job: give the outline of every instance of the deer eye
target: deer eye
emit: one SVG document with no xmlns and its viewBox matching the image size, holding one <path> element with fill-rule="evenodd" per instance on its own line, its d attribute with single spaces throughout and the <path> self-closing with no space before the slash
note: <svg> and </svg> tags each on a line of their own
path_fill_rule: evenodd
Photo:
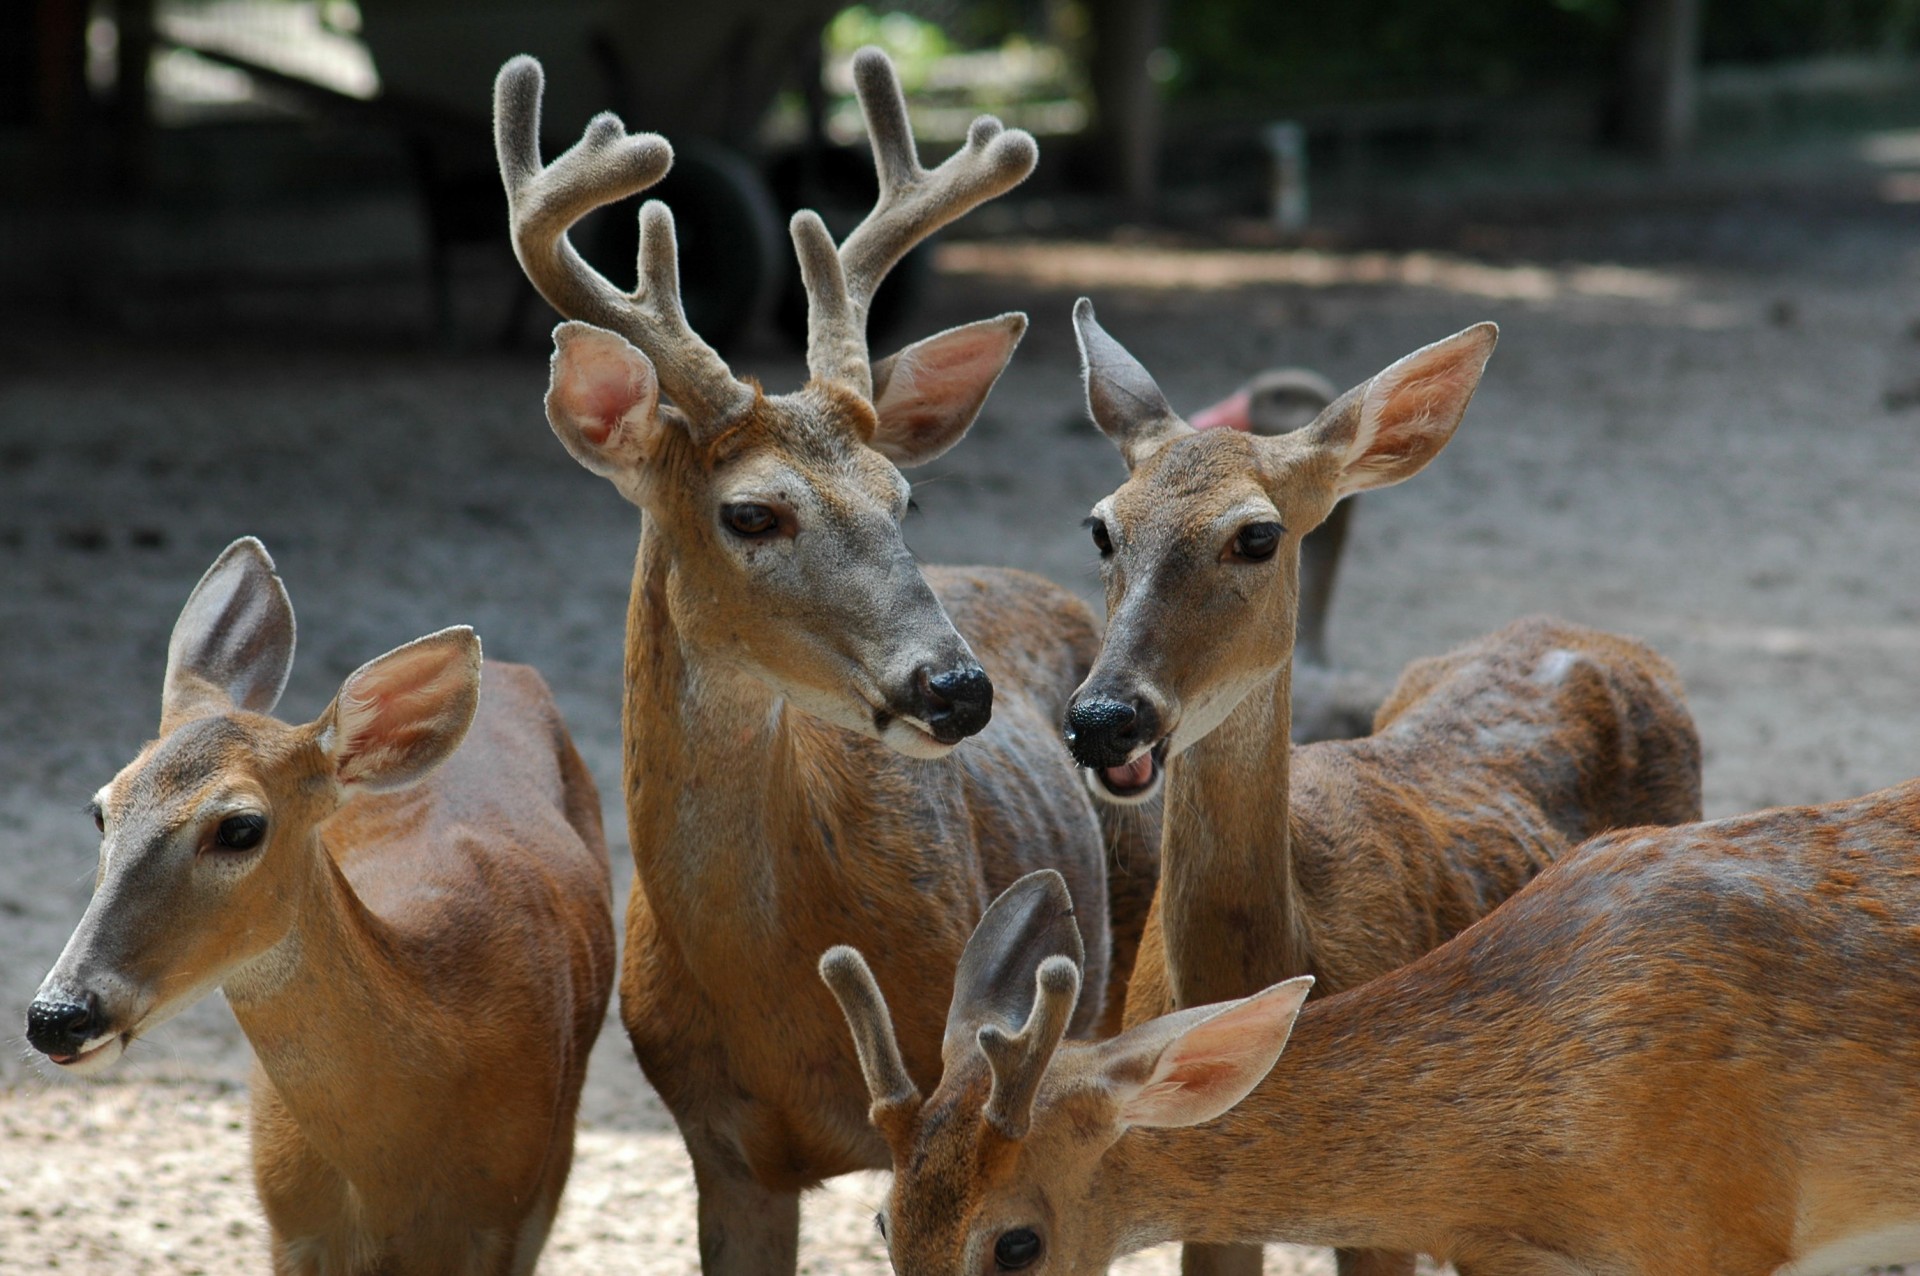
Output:
<svg viewBox="0 0 1920 1276">
<path fill-rule="evenodd" d="M 1253 523 L 1241 529 L 1232 544 L 1231 557 L 1240 561 L 1261 562 L 1271 558 L 1276 550 L 1284 530 L 1280 524 L 1271 522 Z"/>
<path fill-rule="evenodd" d="M 1097 550 L 1103 558 L 1113 554 L 1113 545 L 1109 531 L 1103 520 L 1095 516 L 1086 519 L 1083 524 L 1089 531 Z"/>
<path fill-rule="evenodd" d="M 996 1265 L 1003 1271 L 1016 1271 L 1026 1268 L 1036 1261 L 1042 1251 L 1042 1243 L 1036 1232 L 1029 1228 L 1019 1228 L 1003 1233 L 996 1241 L 994 1251 Z"/>
<path fill-rule="evenodd" d="M 104 833 L 104 812 L 101 806 L 97 803 L 89 803 L 85 809 L 95 825 L 97 831 Z"/>
<path fill-rule="evenodd" d="M 266 819 L 261 815 L 248 813 L 228 817 L 221 822 L 216 831 L 215 842 L 221 848 L 235 850 L 249 850 L 259 845 L 266 830 Z"/>
<path fill-rule="evenodd" d="M 744 538 L 760 538 L 769 535 L 778 529 L 779 517 L 771 507 L 756 503 L 738 503 L 723 506 L 721 512 L 722 518 L 729 530 Z"/>
</svg>

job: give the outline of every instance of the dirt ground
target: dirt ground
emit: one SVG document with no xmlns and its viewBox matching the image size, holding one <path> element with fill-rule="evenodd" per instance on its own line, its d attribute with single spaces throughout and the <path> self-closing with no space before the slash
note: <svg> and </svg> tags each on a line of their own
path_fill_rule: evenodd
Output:
<svg viewBox="0 0 1920 1276">
<path fill-rule="evenodd" d="M 1150 246 L 957 244 L 948 249 L 921 330 L 1023 307 L 1035 326 L 967 442 L 919 475 L 910 540 L 927 561 L 1006 561 L 1092 592 L 1094 555 L 1078 520 L 1123 474 L 1116 454 L 1083 418 L 1068 308 L 1080 291 L 1097 298 L 1103 323 L 1155 370 L 1176 406 L 1197 407 L 1269 363 L 1304 363 L 1350 384 L 1418 345 L 1491 317 L 1503 339 L 1460 436 L 1427 473 L 1359 508 L 1331 632 L 1341 661 L 1385 684 L 1402 664 L 1537 610 L 1644 636 L 1680 666 L 1704 735 L 1709 814 L 1855 795 L 1920 772 L 1920 208 L 1830 192 L 1450 228 L 1423 251 L 1240 253 Z M 299 657 L 282 713 L 311 717 L 352 667 L 416 635 L 459 621 L 476 625 L 491 656 L 535 663 L 551 681 L 601 788 L 623 897 L 628 865 L 618 790 L 619 657 L 636 513 L 559 449 L 540 417 L 546 355 L 534 345 L 510 353 L 426 354 L 408 334 L 419 307 L 409 280 L 358 334 L 332 321 L 345 301 L 256 301 L 184 299 L 169 321 L 115 329 L 0 319 L 0 1012 L 11 1050 L 0 1052 L 0 1271 L 231 1273 L 262 1268 L 262 1235 L 244 1155 L 245 1043 L 217 997 L 140 1043 L 110 1082 L 49 1081 L 19 1036 L 24 1006 L 86 904 L 96 839 L 79 806 L 154 730 L 167 631 L 196 576 L 235 535 L 257 533 L 275 554 L 301 620 Z M 693 1271 L 692 1189 L 683 1154 L 613 1026 L 602 1038 L 588 1083 L 577 1171 L 543 1271 Z M 878 1178 L 837 1182 L 806 1203 L 805 1270 L 876 1274 L 885 1268 L 869 1224 Z M 798 383 L 799 363 L 771 344 L 736 361 L 777 390 Z M 1129 1261 L 1127 1271 L 1172 1272 L 1165 1249 Z M 1323 1256 L 1299 1252 L 1294 1270 L 1331 1271 Z"/>
</svg>

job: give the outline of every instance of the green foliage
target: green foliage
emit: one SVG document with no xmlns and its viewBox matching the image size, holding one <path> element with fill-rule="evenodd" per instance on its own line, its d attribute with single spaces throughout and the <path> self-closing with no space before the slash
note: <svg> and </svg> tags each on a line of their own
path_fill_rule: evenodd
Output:
<svg viewBox="0 0 1920 1276">
<path fill-rule="evenodd" d="M 1182 96 L 1269 105 L 1381 99 L 1451 93 L 1500 94 L 1604 82 L 1615 74 L 1631 0 L 1342 0 L 1338 3 L 1277 3 L 1273 0 L 1168 0 L 1167 35 L 1182 70 L 1174 87 Z M 1705 61 L 1766 61 L 1830 53 L 1920 52 L 1920 0 L 1703 0 L 1702 44 Z"/>
<path fill-rule="evenodd" d="M 863 4 L 842 11 L 830 21 L 824 36 L 828 56 L 848 56 L 861 47 L 872 44 L 886 51 L 894 61 L 905 90 L 911 94 L 924 86 L 934 64 L 952 51 L 946 34 L 938 25 L 904 12 L 896 11 L 877 14 Z"/>
</svg>

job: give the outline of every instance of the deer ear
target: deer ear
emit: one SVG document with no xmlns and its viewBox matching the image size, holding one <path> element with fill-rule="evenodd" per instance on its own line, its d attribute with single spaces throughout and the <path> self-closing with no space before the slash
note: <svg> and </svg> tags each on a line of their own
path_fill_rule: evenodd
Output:
<svg viewBox="0 0 1920 1276">
<path fill-rule="evenodd" d="M 872 366 L 873 404 L 879 423 L 871 445 L 899 467 L 912 467 L 938 457 L 965 436 L 1028 326 L 1025 314 L 1011 313 L 948 330 L 917 342 Z"/>
<path fill-rule="evenodd" d="M 347 679 L 326 714 L 316 723 L 321 748 L 331 757 L 341 787 L 378 791 L 398 789 L 419 781 L 453 754 L 464 740 L 478 706 L 481 672 L 480 640 L 469 627 L 457 626 L 420 638 L 366 664 Z"/>
<path fill-rule="evenodd" d="M 1118 446 L 1130 471 L 1172 439 L 1193 429 L 1174 413 L 1153 378 L 1136 359 L 1096 323 L 1092 302 L 1083 296 L 1075 304 L 1073 319 L 1083 362 L 1085 387 L 1089 410 L 1096 425 Z"/>
<path fill-rule="evenodd" d="M 1031 1012 L 1036 994 L 1036 977 L 1041 964 L 1050 957 L 1063 956 L 1077 968 L 1084 968 L 1084 948 L 1068 887 L 1059 872 L 1045 868 L 1025 875 L 1000 894 L 982 916 L 964 950 L 955 975 L 953 993 L 943 1038 L 943 1058 L 950 1062 L 976 1051 L 980 1029 L 991 1025 L 1010 1033 L 1020 1030 Z"/>
<path fill-rule="evenodd" d="M 612 479 L 647 464 L 657 451 L 664 425 L 658 409 L 659 383 L 651 360 L 619 335 L 577 320 L 557 325 L 545 406 L 550 426 L 571 455 L 590 471 Z"/>
<path fill-rule="evenodd" d="M 1484 322 L 1404 357 L 1332 405 L 1308 431 L 1311 442 L 1334 450 L 1342 457 L 1338 496 L 1397 483 L 1422 470 L 1453 436 L 1478 385 L 1498 337 L 1497 325 Z"/>
<path fill-rule="evenodd" d="M 236 708 L 257 713 L 270 713 L 280 697 L 291 669 L 295 640 L 294 617 L 288 597 L 265 547 L 252 536 L 230 543 L 198 582 L 177 620 L 170 639 L 163 687 L 162 732 L 187 720 Z"/>
<path fill-rule="evenodd" d="M 1247 999 L 1178 1012 L 1133 1028 L 1102 1046 L 1102 1081 L 1115 1101 L 1122 1126 L 1179 1127 L 1210 1121 L 1234 1107 L 1267 1075 L 1280 1055 L 1314 980 L 1309 975 L 1281 982 Z"/>
</svg>

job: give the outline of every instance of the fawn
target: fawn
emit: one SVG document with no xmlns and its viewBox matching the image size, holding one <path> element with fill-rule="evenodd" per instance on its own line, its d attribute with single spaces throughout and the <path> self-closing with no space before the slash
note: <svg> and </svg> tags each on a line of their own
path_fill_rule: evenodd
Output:
<svg viewBox="0 0 1920 1276">
<path fill-rule="evenodd" d="M 883 1223 L 896 1271 L 931 1276 L 1022 1270 L 1096 1274 L 1118 1255 L 1172 1238 L 1232 1245 L 1271 1240 L 1435 1255 L 1466 1276 L 1805 1276 L 1914 1259 L 1920 1248 L 1920 900 L 1920 780 L 1861 797 L 1686 826 L 1610 832 L 1564 856 L 1488 917 L 1414 963 L 1354 990 L 1304 1005 L 1312 977 L 1297 976 L 1249 998 L 1155 1017 L 1097 1045 L 1059 1040 L 1079 988 L 1070 901 L 1059 877 L 1037 872 L 1014 886 L 982 918 L 954 991 L 946 1072 L 928 1100 L 903 1085 L 886 1006 L 856 951 L 836 948 L 821 963 L 852 1027 L 897 1170 Z"/>
<path fill-rule="evenodd" d="M 293 662 L 294 614 L 266 549 L 251 537 L 234 542 L 200 580 L 172 630 L 158 737 L 92 799 L 91 812 L 103 836 L 95 896 L 27 1012 L 28 1040 L 68 1072 L 94 1073 L 114 1063 L 133 1040 L 219 987 L 257 1054 L 252 1093 L 253 1164 L 277 1273 L 531 1273 L 572 1164 L 574 1118 L 590 1050 L 605 1013 L 615 970 L 609 875 L 596 790 L 540 677 L 526 667 L 488 662 L 464 626 L 423 637 L 359 668 L 318 720 L 294 727 L 270 717 Z"/>
<path fill-rule="evenodd" d="M 1131 890 L 1112 895 L 1122 970 L 1144 922 L 1158 832 L 1151 819 L 1096 808 L 1058 743 L 1057 725 L 1099 647 L 1091 615 L 1070 593 L 1023 572 L 917 567 L 900 533 L 910 488 L 899 470 L 935 458 L 964 435 L 1026 327 L 1014 314 L 952 329 L 870 364 L 864 316 L 885 274 L 919 239 L 1025 178 L 1037 159 L 1033 139 L 983 116 L 957 153 L 930 172 L 920 167 L 892 64 L 869 48 L 853 64 L 882 190 L 874 211 L 836 248 L 816 214 L 797 213 L 791 227 L 810 301 L 807 385 L 775 397 L 739 377 L 688 327 L 679 302 L 672 214 L 654 200 L 641 207 L 640 287 L 627 295 L 583 263 L 567 241 L 568 226 L 594 208 L 656 182 L 672 158 L 666 142 L 599 115 L 576 146 L 543 167 L 538 148 L 541 71 L 530 57 L 507 63 L 496 82 L 496 135 L 515 248 L 528 277 L 568 320 L 558 328 L 546 410 L 561 443 L 644 512 L 626 633 L 625 789 L 635 867 L 622 969 L 621 1013 L 641 1066 L 684 1133 L 697 1177 L 701 1263 L 708 1274 L 794 1270 L 800 1192 L 829 1176 L 886 1164 L 886 1149 L 867 1121 L 859 1067 L 813 964 L 826 945 L 859 937 L 875 950 L 879 978 L 908 1004 L 937 1000 L 982 908 L 1008 883 L 1035 867 L 1056 866 L 1088 903 L 1085 1028 L 1100 1014 L 1111 968 L 1106 857 L 1134 866 Z M 939 1023 L 914 1017 L 900 1027 L 905 1058 L 925 1078 L 939 1073 Z"/>
<path fill-rule="evenodd" d="M 1196 431 L 1172 413 L 1147 371 L 1099 327 L 1085 299 L 1075 309 L 1092 414 L 1131 466 L 1127 483 L 1095 506 L 1089 525 L 1103 559 L 1110 618 L 1103 652 L 1067 714 L 1067 740 L 1099 792 L 1124 801 L 1167 787 L 1160 884 L 1128 993 L 1126 1023 L 1257 991 L 1287 976 L 1314 974 L 1322 993 L 1340 992 L 1406 963 L 1485 915 L 1564 849 L 1611 828 L 1700 818 L 1700 758 L 1698 737 L 1672 667 L 1640 642 L 1549 619 L 1524 619 L 1445 656 L 1412 664 L 1379 710 L 1371 737 L 1292 747 L 1290 694 L 1300 543 L 1346 495 L 1410 478 L 1440 451 L 1462 420 L 1497 336 L 1486 323 L 1410 354 L 1330 404 L 1310 426 L 1270 438 L 1224 429 Z M 1259 1251 L 1189 1254 L 1191 1271 L 1258 1271 Z M 1412 1255 L 1342 1255 L 1342 1272 L 1411 1270 Z"/>
</svg>

